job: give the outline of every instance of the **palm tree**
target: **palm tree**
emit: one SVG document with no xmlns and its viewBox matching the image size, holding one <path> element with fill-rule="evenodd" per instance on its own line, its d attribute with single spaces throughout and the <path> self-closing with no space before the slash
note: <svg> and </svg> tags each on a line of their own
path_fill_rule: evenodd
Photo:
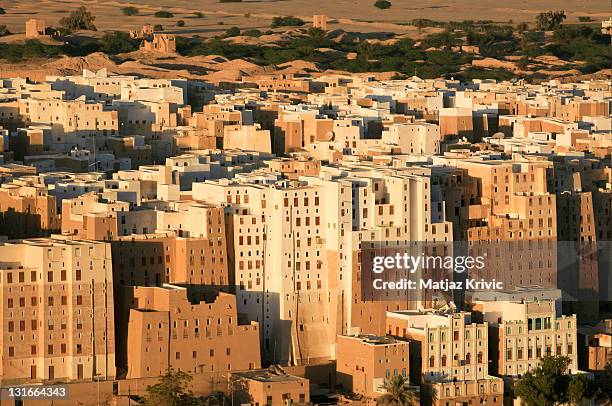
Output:
<svg viewBox="0 0 612 406">
<path fill-rule="evenodd" d="M 385 379 L 384 383 L 380 388 L 385 390 L 387 392 L 377 399 L 377 405 L 382 406 L 414 406 L 419 405 L 419 395 L 413 388 L 409 386 L 409 379 L 402 375 L 396 375 L 390 378 Z"/>
</svg>

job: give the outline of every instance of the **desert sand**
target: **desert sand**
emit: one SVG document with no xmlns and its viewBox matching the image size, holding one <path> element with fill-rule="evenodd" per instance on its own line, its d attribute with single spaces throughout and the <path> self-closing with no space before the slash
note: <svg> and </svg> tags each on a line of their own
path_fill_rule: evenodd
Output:
<svg viewBox="0 0 612 406">
<path fill-rule="evenodd" d="M 246 0 L 240 3 L 221 3 L 217 0 L 15 0 L 1 4 L 8 14 L 0 15 L 0 24 L 6 25 L 12 32 L 19 33 L 24 31 L 24 22 L 30 18 L 44 18 L 49 26 L 57 25 L 58 20 L 69 11 L 83 4 L 96 16 L 96 24 L 99 30 L 125 30 L 139 28 L 143 23 L 162 24 L 166 31 L 183 35 L 209 36 L 218 34 L 233 26 L 237 26 L 244 30 L 249 29 L 268 30 L 272 17 L 289 15 L 298 16 L 309 22 L 313 14 L 327 14 L 332 20 L 328 28 L 360 32 L 384 32 L 409 33 L 416 29 L 405 24 L 415 18 L 427 18 L 435 20 L 491 20 L 508 22 L 533 21 L 537 14 L 546 10 L 564 9 L 568 17 L 567 22 L 576 21 L 579 16 L 591 16 L 595 21 L 608 18 L 610 11 L 609 0 L 509 0 L 502 2 L 495 0 L 391 0 L 393 5 L 390 10 L 379 10 L 373 6 L 374 0 Z M 120 8 L 133 5 L 141 11 L 138 16 L 124 16 Z M 174 18 L 156 18 L 152 15 L 158 10 L 168 10 L 174 14 Z M 187 26 L 180 28 L 175 26 L 177 20 L 184 20 Z M 198 11 L 204 14 L 204 18 L 196 18 L 193 13 Z"/>
</svg>

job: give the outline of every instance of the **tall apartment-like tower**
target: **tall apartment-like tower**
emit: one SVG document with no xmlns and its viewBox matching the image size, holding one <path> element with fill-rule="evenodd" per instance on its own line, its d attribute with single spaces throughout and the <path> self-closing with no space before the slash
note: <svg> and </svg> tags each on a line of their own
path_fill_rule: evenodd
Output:
<svg viewBox="0 0 612 406">
<path fill-rule="evenodd" d="M 0 382 L 33 382 L 61 380 L 91 380 L 98 375 L 104 379 L 113 379 L 115 375 L 115 356 L 112 271 L 110 246 L 104 242 L 77 241 L 49 238 L 41 238 L 8 243 L 0 247 L 0 322 L 2 326 L 0 337 Z"/>
<path fill-rule="evenodd" d="M 471 243 L 470 248 L 472 256 L 487 255 L 487 266 L 477 275 L 472 276 L 503 282 L 505 288 L 509 289 L 520 286 L 538 285 L 544 287 L 557 287 L 557 245 L 556 196 L 547 191 L 547 172 L 552 166 L 549 161 L 527 160 L 516 157 L 513 161 L 487 160 L 481 158 L 467 159 L 442 159 L 441 162 L 456 166 L 462 179 L 462 186 L 466 189 L 460 194 L 463 207 L 468 204 L 467 210 L 454 206 L 457 230 L 456 235 L 461 236 Z"/>
<path fill-rule="evenodd" d="M 220 203 L 219 198 L 232 205 L 225 211 L 230 216 L 228 250 L 234 252 L 230 259 L 230 266 L 234 272 L 240 311 L 248 314 L 250 319 L 260 321 L 262 330 L 262 346 L 272 362 L 299 362 L 303 359 L 329 358 L 334 337 L 331 332 L 326 261 L 325 252 L 322 245 L 324 210 L 321 188 L 302 184 L 278 183 L 275 188 L 249 183 L 231 183 L 223 181 L 194 184 L 194 198 Z"/>
<path fill-rule="evenodd" d="M 383 334 L 385 330 L 385 311 L 416 308 L 417 303 L 404 297 L 387 301 L 363 300 L 359 279 L 361 242 L 390 241 L 396 242 L 450 240 L 452 235 L 450 224 L 438 221 L 437 206 L 431 202 L 430 185 L 426 167 L 415 173 L 408 171 L 382 170 L 372 167 L 335 169 L 326 167 L 321 169 L 321 173 L 287 178 L 278 173 L 263 172 L 242 176 L 234 181 L 211 181 L 193 184 L 193 198 L 226 206 L 228 231 L 229 273 L 235 275 L 239 310 L 248 314 L 250 318 L 261 322 L 263 354 L 272 362 L 299 362 L 335 357 L 336 336 L 356 333 Z"/>
</svg>

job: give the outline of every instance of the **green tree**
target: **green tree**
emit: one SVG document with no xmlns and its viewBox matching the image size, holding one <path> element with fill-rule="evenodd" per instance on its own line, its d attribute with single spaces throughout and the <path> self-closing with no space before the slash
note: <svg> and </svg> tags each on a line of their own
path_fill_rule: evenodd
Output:
<svg viewBox="0 0 612 406">
<path fill-rule="evenodd" d="M 302 19 L 291 16 L 287 16 L 285 17 L 274 17 L 272 21 L 271 28 L 275 28 L 283 26 L 302 26 L 304 25 L 304 21 Z"/>
<path fill-rule="evenodd" d="M 176 26 L 179 27 L 184 27 L 186 24 L 184 20 L 179 20 L 176 22 Z"/>
<path fill-rule="evenodd" d="M 600 394 L 600 390 L 594 382 L 587 378 L 587 376 L 583 374 L 579 374 L 572 377 L 568 387 L 568 397 L 571 404 L 576 405 L 580 405 L 584 399 L 592 399 L 596 397 Z"/>
<path fill-rule="evenodd" d="M 128 6 L 121 9 L 124 15 L 129 16 L 134 16 L 139 14 L 139 9 L 137 8 L 132 6 Z"/>
<path fill-rule="evenodd" d="M 6 13 L 5 9 L 0 7 L 0 14 L 6 14 Z"/>
<path fill-rule="evenodd" d="M 254 37 L 258 37 L 262 35 L 262 33 L 260 30 L 256 29 L 252 29 L 244 31 L 243 35 L 245 36 Z"/>
<path fill-rule="evenodd" d="M 425 19 L 416 19 L 412 21 L 412 25 L 414 25 L 418 30 L 418 32 L 421 32 L 423 28 L 427 27 L 427 23 Z"/>
<path fill-rule="evenodd" d="M 321 42 L 321 41 L 325 40 L 326 35 L 325 31 L 319 28 L 312 27 L 310 28 L 309 28 L 307 33 L 311 40 L 317 43 Z"/>
<path fill-rule="evenodd" d="M 600 391 L 600 395 L 599 399 L 602 404 L 606 404 L 606 400 L 609 403 L 612 399 L 612 362 L 609 361 L 606 365 L 603 374 L 598 374 L 596 377 L 596 382 Z"/>
<path fill-rule="evenodd" d="M 374 4 L 375 7 L 383 10 L 391 8 L 392 5 L 390 1 L 386 0 L 377 0 Z"/>
<path fill-rule="evenodd" d="M 138 49 L 138 41 L 133 40 L 128 33 L 125 32 L 116 31 L 112 32 L 106 32 L 100 40 L 100 44 L 103 51 L 108 54 L 113 54 L 130 52 L 134 51 Z"/>
<path fill-rule="evenodd" d="M 568 367 L 570 363 L 570 358 L 563 356 L 547 356 L 542 358 L 538 367 L 532 371 L 528 372 L 520 379 L 515 384 L 514 389 L 515 395 L 519 396 L 524 404 L 531 406 L 552 405 L 558 403 L 566 403 L 568 400 L 568 389 L 571 379 L 567 372 Z"/>
<path fill-rule="evenodd" d="M 231 392 L 228 400 L 238 405 L 247 404 L 253 404 L 253 398 L 249 392 L 248 384 L 245 380 L 236 378 L 232 376 L 231 386 L 230 388 Z"/>
<path fill-rule="evenodd" d="M 95 17 L 87 10 L 85 6 L 81 6 L 76 10 L 72 12 L 69 16 L 60 19 L 59 24 L 61 28 L 69 32 L 80 30 L 87 30 L 96 31 L 97 29 L 94 23 Z"/>
<path fill-rule="evenodd" d="M 173 18 L 174 16 L 174 14 L 168 11 L 167 11 L 161 10 L 163 11 L 158 11 L 154 13 L 154 16 L 158 18 Z"/>
<path fill-rule="evenodd" d="M 362 59 L 365 62 L 370 61 L 368 60 L 373 59 L 374 55 L 375 47 L 370 43 L 366 41 L 361 41 L 357 46 L 356 50 L 357 52 L 358 58 Z"/>
<path fill-rule="evenodd" d="M 240 36 L 241 32 L 239 27 L 232 27 L 226 30 L 226 37 L 231 37 Z"/>
<path fill-rule="evenodd" d="M 417 392 L 409 386 L 409 379 L 400 374 L 384 380 L 384 384 L 380 388 L 387 392 L 378 398 L 376 404 L 382 406 L 411 406 L 419 404 L 419 398 Z"/>
<path fill-rule="evenodd" d="M 562 23 L 566 18 L 565 12 L 562 10 L 558 11 L 550 11 L 538 14 L 536 18 L 536 23 L 537 29 L 545 31 L 554 30 L 560 27 Z"/>
<path fill-rule="evenodd" d="M 170 367 L 161 378 L 157 384 L 148 386 L 146 390 L 147 394 L 144 399 L 144 406 L 194 406 L 204 404 L 201 398 L 195 397 L 189 389 L 189 385 L 193 378 L 187 373 L 180 371 L 175 371 Z"/>
</svg>

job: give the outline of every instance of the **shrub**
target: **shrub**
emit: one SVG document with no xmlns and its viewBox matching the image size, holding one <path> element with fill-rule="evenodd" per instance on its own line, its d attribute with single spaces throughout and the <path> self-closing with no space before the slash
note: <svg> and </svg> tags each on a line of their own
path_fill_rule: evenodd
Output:
<svg viewBox="0 0 612 406">
<path fill-rule="evenodd" d="M 522 22 L 518 24 L 517 23 L 516 30 L 521 33 L 529 30 L 529 27 L 527 23 L 526 22 Z"/>
<path fill-rule="evenodd" d="M 271 28 L 275 28 L 285 26 L 302 26 L 304 25 L 304 21 L 302 19 L 291 16 L 287 16 L 285 17 L 274 17 L 272 21 Z"/>
<path fill-rule="evenodd" d="M 307 32 L 308 36 L 318 41 L 325 39 L 326 35 L 325 31 L 319 28 L 312 27 L 310 28 L 309 28 Z"/>
<path fill-rule="evenodd" d="M 95 31 L 97 30 L 93 22 L 95 18 L 83 5 L 76 10 L 72 12 L 69 16 L 61 18 L 59 22 L 60 27 L 69 32 L 79 30 L 88 30 Z"/>
<path fill-rule="evenodd" d="M 176 22 L 176 26 L 179 27 L 184 27 L 186 25 L 184 20 L 179 20 Z"/>
<path fill-rule="evenodd" d="M 124 15 L 129 16 L 134 16 L 139 14 L 139 9 L 135 7 L 129 6 L 121 9 Z"/>
<path fill-rule="evenodd" d="M 377 0 L 374 4 L 375 7 L 381 9 L 387 9 L 391 8 L 392 5 L 390 1 L 386 0 Z"/>
<path fill-rule="evenodd" d="M 0 7 L 0 14 L 6 14 L 6 13 L 5 9 Z"/>
<path fill-rule="evenodd" d="M 154 26 L 154 31 L 164 31 L 164 29 L 162 25 L 161 24 L 157 24 L 155 25 Z"/>
<path fill-rule="evenodd" d="M 240 36 L 240 29 L 237 27 L 232 27 L 227 30 L 226 31 L 226 37 L 231 37 Z"/>
<path fill-rule="evenodd" d="M 244 36 L 255 37 L 259 37 L 263 34 L 262 33 L 260 30 L 256 29 L 249 29 L 251 30 L 246 30 L 243 34 Z"/>
<path fill-rule="evenodd" d="M 591 17 L 587 16 L 579 16 L 578 19 L 580 22 L 590 22 L 594 21 Z"/>
<path fill-rule="evenodd" d="M 235 3 L 242 2 L 242 0 L 219 0 L 220 3 Z"/>
<path fill-rule="evenodd" d="M 0 37 L 7 36 L 12 34 L 5 25 L 0 25 Z"/>
<path fill-rule="evenodd" d="M 194 12 L 193 15 L 197 18 L 204 18 L 204 14 L 202 12 L 198 11 L 196 12 Z"/>
<path fill-rule="evenodd" d="M 155 17 L 160 18 L 172 18 L 174 17 L 173 13 L 172 13 L 168 11 L 157 11 L 154 15 Z"/>
</svg>

